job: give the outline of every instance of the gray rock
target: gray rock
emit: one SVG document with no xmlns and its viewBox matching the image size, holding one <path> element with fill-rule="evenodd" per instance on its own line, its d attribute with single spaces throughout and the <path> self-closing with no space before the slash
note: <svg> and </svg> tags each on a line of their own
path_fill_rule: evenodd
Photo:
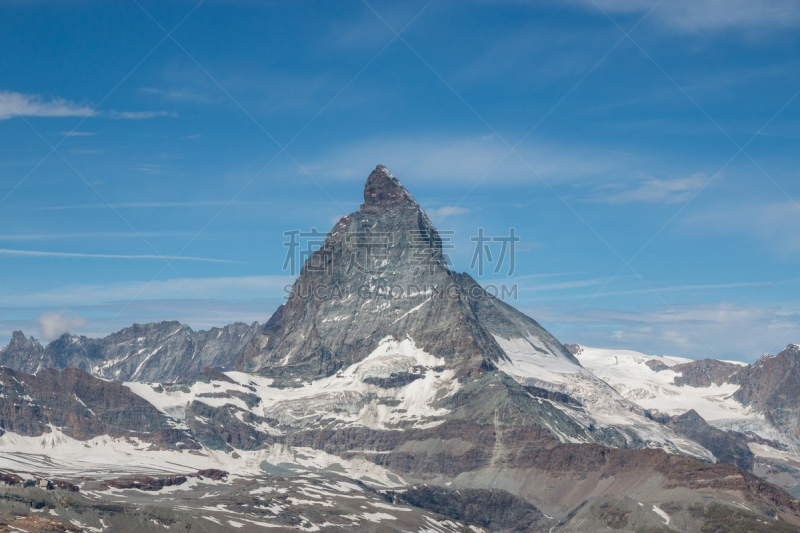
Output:
<svg viewBox="0 0 800 533">
<path fill-rule="evenodd" d="M 496 341 L 494 335 L 509 339 L 535 335 L 578 366 L 578 360 L 536 322 L 488 293 L 467 274 L 454 273 L 448 266 L 441 237 L 415 199 L 386 168 L 380 165 L 369 175 L 364 192 L 364 203 L 358 211 L 341 219 L 327 236 L 324 246 L 307 261 L 286 302 L 250 342 L 237 365 L 239 369 L 281 378 L 330 376 L 342 368 L 365 359 L 387 336 L 399 340 L 409 337 L 425 352 L 445 359 L 447 368 L 458 369 L 458 377 L 478 374 L 482 370 L 494 368 L 497 362 L 507 357 Z"/>
<path fill-rule="evenodd" d="M 27 340 L 21 332 L 15 332 L 9 345 L 0 350 L 0 365 L 27 373 L 34 374 L 43 369 L 52 368 L 58 370 L 75 367 L 99 378 L 127 381 L 168 382 L 189 380 L 201 375 L 206 367 L 218 370 L 231 370 L 237 357 L 260 327 L 257 322 L 250 325 L 236 323 L 206 331 L 193 331 L 189 326 L 175 322 L 161 322 L 129 327 L 100 339 L 95 339 L 66 333 L 43 348 L 33 337 Z"/>
</svg>

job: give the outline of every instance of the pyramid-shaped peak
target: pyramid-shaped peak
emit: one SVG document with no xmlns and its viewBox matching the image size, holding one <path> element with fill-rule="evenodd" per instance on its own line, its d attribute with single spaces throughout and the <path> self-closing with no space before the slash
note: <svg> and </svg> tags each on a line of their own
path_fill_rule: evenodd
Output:
<svg viewBox="0 0 800 533">
<path fill-rule="evenodd" d="M 368 176 L 364 191 L 364 203 L 362 207 L 379 207 L 384 208 L 398 206 L 406 203 L 416 206 L 417 204 L 413 197 L 402 185 L 399 181 L 387 168 L 382 165 L 377 165 L 376 169 Z"/>
</svg>

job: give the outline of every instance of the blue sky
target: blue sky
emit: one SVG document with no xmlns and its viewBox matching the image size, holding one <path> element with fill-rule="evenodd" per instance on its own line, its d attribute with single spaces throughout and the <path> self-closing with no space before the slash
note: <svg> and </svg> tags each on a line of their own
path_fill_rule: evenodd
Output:
<svg viewBox="0 0 800 533">
<path fill-rule="evenodd" d="M 800 340 L 800 185 L 796 176 L 800 157 L 800 10 L 789 0 L 671 0 L 662 2 L 625 0 L 336 2 L 93 2 L 6 1 L 0 8 L 0 255 L 0 344 L 17 328 L 44 340 L 68 331 L 99 337 L 135 322 L 177 319 L 199 328 L 269 318 L 291 277 L 284 270 L 284 230 L 316 228 L 326 232 L 340 216 L 359 209 L 365 176 L 379 163 L 387 165 L 415 196 L 441 230 L 454 230 L 453 268 L 468 272 L 473 249 L 469 239 L 482 226 L 489 235 L 507 235 L 512 226 L 521 238 L 514 277 L 485 275 L 483 281 L 519 284 L 517 305 L 564 341 L 674 355 L 750 360 Z"/>
</svg>

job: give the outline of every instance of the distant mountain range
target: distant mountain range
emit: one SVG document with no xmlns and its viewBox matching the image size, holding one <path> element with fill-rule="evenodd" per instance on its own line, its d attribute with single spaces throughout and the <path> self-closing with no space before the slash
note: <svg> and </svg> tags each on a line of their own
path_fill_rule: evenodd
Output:
<svg viewBox="0 0 800 533">
<path fill-rule="evenodd" d="M 0 351 L 0 365 L 19 371 L 33 374 L 42 369 L 51 368 L 59 370 L 74 367 L 100 378 L 124 381 L 149 381 L 170 382 L 192 379 L 202 374 L 203 368 L 232 369 L 237 358 L 261 326 L 258 322 L 251 325 L 236 323 L 207 331 L 193 331 L 189 326 L 176 322 L 161 322 L 129 327 L 100 339 L 88 338 L 67 333 L 43 347 L 34 337 L 26 339 L 22 331 L 15 331 L 9 344 Z"/>
<path fill-rule="evenodd" d="M 304 265 L 288 299 L 266 324 L 236 324 L 197 333 L 176 322 L 136 325 L 98 340 L 66 334 L 45 347 L 18 331 L 0 354 L 0 469 L 63 477 L 94 499 L 118 498 L 108 521 L 128 512 L 119 500 L 165 508 L 156 497 L 144 500 L 131 481 L 100 482 L 106 479 L 145 474 L 183 476 L 184 481 L 145 481 L 160 495 L 180 493 L 183 503 L 171 505 L 171 522 L 156 519 L 162 529 L 198 527 L 197 510 L 203 508 L 215 530 L 255 531 L 274 526 L 312 530 L 585 532 L 590 531 L 797 531 L 800 526 L 800 503 L 790 493 L 798 494 L 800 475 L 798 346 L 748 365 L 712 360 L 698 361 L 562 344 L 538 323 L 491 295 L 469 275 L 451 271 L 444 256 L 442 239 L 412 195 L 380 165 L 368 177 L 360 210 L 341 219 Z M 74 511 L 53 503 L 54 515 L 101 529 L 105 523 L 96 510 Z M 220 469 L 236 474 L 209 480 L 197 470 Z M 365 503 L 360 509 L 341 503 L 360 491 Z M 0 491 L 0 511 L 14 506 Z"/>
</svg>

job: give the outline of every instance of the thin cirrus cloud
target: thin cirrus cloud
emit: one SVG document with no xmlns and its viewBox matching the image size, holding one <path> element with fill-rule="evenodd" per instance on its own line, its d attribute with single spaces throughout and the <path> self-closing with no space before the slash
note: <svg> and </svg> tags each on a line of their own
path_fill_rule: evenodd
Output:
<svg viewBox="0 0 800 533">
<path fill-rule="evenodd" d="M 599 202 L 611 204 L 623 204 L 636 202 L 659 203 L 678 203 L 687 201 L 706 184 L 708 178 L 705 174 L 699 173 L 688 177 L 665 180 L 649 177 L 639 182 L 636 186 L 612 192 L 601 192 L 591 197 L 584 199 L 585 202 Z M 604 190 L 622 188 L 623 185 L 611 184 L 603 187 Z"/>
<path fill-rule="evenodd" d="M 30 210 L 39 210 L 46 211 L 95 209 L 116 208 L 168 208 L 228 206 L 251 206 L 274 205 L 274 202 L 259 202 L 237 201 L 233 202 L 219 201 L 188 201 L 186 202 L 130 202 L 111 204 L 87 204 L 31 207 Z"/>
<path fill-rule="evenodd" d="M 445 206 L 437 208 L 433 208 L 425 210 L 426 213 L 433 221 L 438 222 L 449 216 L 456 216 L 466 214 L 470 212 L 468 208 L 457 206 Z"/>
<path fill-rule="evenodd" d="M 757 29 L 766 29 L 772 31 L 779 28 L 792 28 L 800 24 L 800 14 L 795 0 L 670 0 L 659 3 L 650 17 L 673 30 L 687 32 L 734 29 L 738 30 Z M 568 0 L 571 4 L 580 6 L 600 14 L 598 6 L 604 10 L 614 14 L 645 13 L 655 6 L 657 1 L 627 0 Z"/>
<path fill-rule="evenodd" d="M 440 137 L 435 136 L 371 138 L 343 145 L 333 146 L 303 167 L 308 173 L 339 180 L 363 180 L 376 163 L 385 164 L 404 184 L 429 183 L 432 178 L 441 183 L 528 183 L 538 177 L 519 156 L 509 153 L 509 147 L 493 135 Z M 515 151 L 541 175 L 552 182 L 568 180 L 588 179 L 614 172 L 626 174 L 634 158 L 578 145 L 554 145 L 531 138 L 531 146 L 518 146 Z"/>
<path fill-rule="evenodd" d="M 6 120 L 17 116 L 40 117 L 60 117 L 93 116 L 96 112 L 90 107 L 60 98 L 55 98 L 48 101 L 37 95 L 29 95 L 7 91 L 0 91 L 0 120 Z"/>
<path fill-rule="evenodd" d="M 97 112 L 94 108 L 86 104 L 80 104 L 60 97 L 56 97 L 48 100 L 39 95 L 21 93 L 10 91 L 0 91 L 0 120 L 5 120 L 20 116 L 25 117 L 82 117 L 105 116 L 114 119 L 123 119 L 136 120 L 163 117 L 177 117 L 177 113 L 164 111 L 118 111 L 112 110 L 105 114 Z M 95 135 L 91 132 L 62 132 L 62 135 L 73 136 L 82 136 Z"/>
<path fill-rule="evenodd" d="M 50 290 L 39 292 L 0 295 L 0 306 L 7 307 L 69 306 L 73 308 L 89 306 L 101 306 L 116 302 L 129 302 L 135 299 L 139 301 L 197 300 L 199 296 L 214 302 L 214 306 L 224 306 L 226 302 L 246 301 L 256 298 L 280 298 L 286 294 L 286 287 L 294 283 L 295 277 L 280 275 L 261 275 L 256 276 L 169 279 L 149 282 L 136 281 L 101 284 L 66 286 Z"/>
<path fill-rule="evenodd" d="M 223 263 L 243 263 L 240 261 L 221 259 L 183 256 L 170 257 L 155 255 L 94 254 L 62 252 L 51 252 L 13 249 L 0 249 L 0 255 L 22 257 L 49 257 L 72 258 L 122 259 L 150 259 L 173 260 L 193 261 Z"/>
<path fill-rule="evenodd" d="M 800 224 L 800 203 L 793 200 L 784 200 L 771 202 L 758 201 L 729 203 L 711 206 L 700 211 L 687 215 L 682 222 L 693 231 L 709 235 L 742 235 L 750 239 L 762 248 L 766 248 L 784 258 L 797 257 L 800 253 L 800 233 L 796 230 Z"/>
<path fill-rule="evenodd" d="M 123 119 L 134 120 L 149 119 L 161 117 L 170 117 L 177 118 L 177 112 L 157 111 L 142 111 L 122 112 L 111 110 L 108 114 L 109 117 L 113 119 Z"/>
<path fill-rule="evenodd" d="M 73 131 L 64 131 L 60 133 L 64 136 L 73 137 L 92 136 L 96 135 L 96 132 Z"/>
<path fill-rule="evenodd" d="M 559 304 L 523 306 L 523 310 L 547 325 L 564 342 L 572 342 L 595 347 L 600 346 L 634 350 L 652 354 L 663 354 L 696 358 L 709 357 L 753 361 L 764 353 L 775 353 L 791 342 L 796 342 L 800 331 L 797 327 L 800 310 L 786 306 L 742 306 L 728 302 L 678 306 L 673 309 L 658 309 L 641 313 L 598 307 L 588 307 L 575 314 L 576 310 Z"/>
</svg>

